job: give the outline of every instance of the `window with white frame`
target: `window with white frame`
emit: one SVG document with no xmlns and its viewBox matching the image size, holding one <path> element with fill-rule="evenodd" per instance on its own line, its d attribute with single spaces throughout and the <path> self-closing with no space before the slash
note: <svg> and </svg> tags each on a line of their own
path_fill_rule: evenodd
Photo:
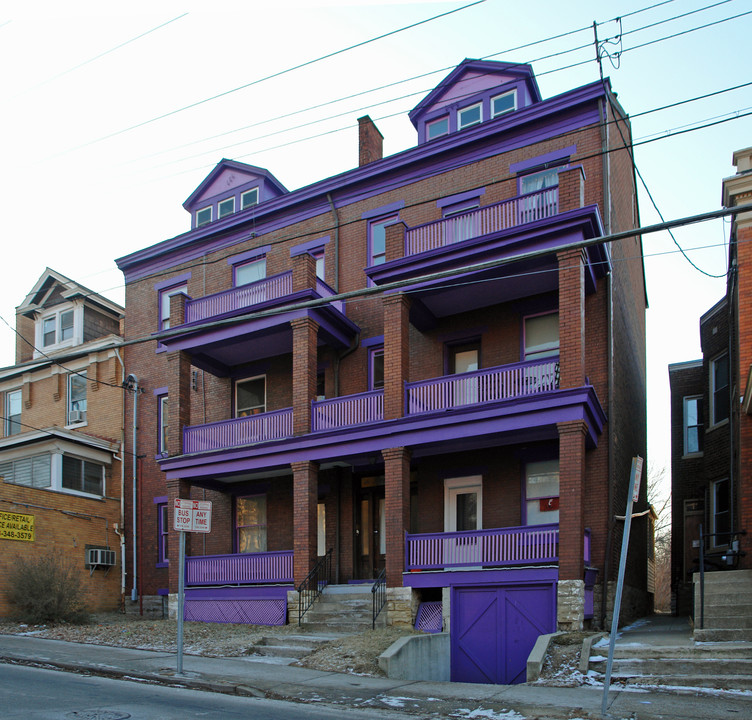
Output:
<svg viewBox="0 0 752 720">
<path fill-rule="evenodd" d="M 241 209 L 243 210 L 254 205 L 258 204 L 259 200 L 259 189 L 256 187 L 242 193 L 241 196 Z"/>
<path fill-rule="evenodd" d="M 48 453 L 36 455 L 0 463 L 0 474 L 4 482 L 34 488 L 48 488 L 52 485 L 51 462 L 52 456 Z"/>
<path fill-rule="evenodd" d="M 198 210 L 196 213 L 196 227 L 202 226 L 211 222 L 212 220 L 213 211 L 212 206 L 208 206 Z"/>
<path fill-rule="evenodd" d="M 325 252 L 324 248 L 319 248 L 310 252 L 313 257 L 314 257 L 316 269 L 316 277 L 321 280 L 325 282 Z"/>
<path fill-rule="evenodd" d="M 369 260 L 369 266 L 374 266 L 382 264 L 386 261 L 386 243 L 385 239 L 386 231 L 386 227 L 395 223 L 398 221 L 397 215 L 372 221 L 368 224 Z"/>
<path fill-rule="evenodd" d="M 160 310 L 160 324 L 159 326 L 161 330 L 166 330 L 170 328 L 170 298 L 174 295 L 182 293 L 187 295 L 187 284 L 183 284 L 160 291 L 159 295 L 160 299 L 159 312 Z"/>
<path fill-rule="evenodd" d="M 236 381 L 235 386 L 235 417 L 241 417 L 264 413 L 266 410 L 266 375 Z"/>
<path fill-rule="evenodd" d="M 459 130 L 479 124 L 482 122 L 482 103 L 478 103 L 458 110 L 457 115 L 457 125 Z"/>
<path fill-rule="evenodd" d="M 729 397 L 729 359 L 727 353 L 711 361 L 710 368 L 710 389 L 711 411 L 710 415 L 713 426 L 728 420 L 730 404 Z"/>
<path fill-rule="evenodd" d="M 238 553 L 254 553 L 267 551 L 267 499 L 265 494 L 245 497 L 237 497 L 236 502 L 236 540 Z"/>
<path fill-rule="evenodd" d="M 104 466 L 95 462 L 63 454 L 62 463 L 62 488 L 83 493 L 102 496 L 104 492 Z"/>
<path fill-rule="evenodd" d="M 86 422 L 87 400 L 87 379 L 86 370 L 79 373 L 72 373 L 68 375 L 68 389 L 67 422 L 68 425 Z"/>
<path fill-rule="evenodd" d="M 728 534 L 730 530 L 730 496 L 729 498 L 730 485 L 728 479 L 722 479 L 711 482 L 709 487 L 711 540 L 711 546 L 716 547 L 728 545 L 730 538 Z"/>
<path fill-rule="evenodd" d="M 449 116 L 445 116 L 439 119 L 426 123 L 426 136 L 428 140 L 447 135 L 449 131 Z"/>
<path fill-rule="evenodd" d="M 220 219 L 234 213 L 235 211 L 235 200 L 234 196 L 218 202 L 218 218 Z"/>
<path fill-rule="evenodd" d="M 75 313 L 74 309 L 67 309 L 58 311 L 41 319 L 41 346 L 48 349 L 74 339 L 74 331 Z"/>
<path fill-rule="evenodd" d="M 22 389 L 5 392 L 5 436 L 11 436 L 20 433 L 22 430 L 21 422 L 22 406 Z"/>
<path fill-rule="evenodd" d="M 169 424 L 168 397 L 167 393 L 157 396 L 158 410 L 158 453 L 163 455 L 168 453 L 168 438 Z"/>
<path fill-rule="evenodd" d="M 235 284 L 237 286 L 245 285 L 262 280 L 266 278 L 266 256 L 260 256 L 248 262 L 238 264 L 234 266 Z"/>
<path fill-rule="evenodd" d="M 494 118 L 517 109 L 517 95 L 516 88 L 512 90 L 491 98 L 491 112 L 492 118 Z"/>
<path fill-rule="evenodd" d="M 703 435 L 702 396 L 689 396 L 683 398 L 683 423 L 684 445 L 684 455 L 688 455 L 701 453 L 703 449 Z"/>
<path fill-rule="evenodd" d="M 557 312 L 525 317 L 524 320 L 524 360 L 528 361 L 542 358 L 559 356 L 559 316 Z"/>
<path fill-rule="evenodd" d="M 162 502 L 157 504 L 157 514 L 158 532 L 157 543 L 158 555 L 157 564 L 161 566 L 169 565 L 169 512 L 167 503 Z"/>
<path fill-rule="evenodd" d="M 525 470 L 525 497 L 526 525 L 537 525 L 555 523 L 559 523 L 559 460 L 554 460 L 527 463 Z"/>
<path fill-rule="evenodd" d="M 456 478 L 445 479 L 444 483 L 445 495 L 445 532 L 457 532 L 482 529 L 482 476 L 469 476 Z"/>
</svg>

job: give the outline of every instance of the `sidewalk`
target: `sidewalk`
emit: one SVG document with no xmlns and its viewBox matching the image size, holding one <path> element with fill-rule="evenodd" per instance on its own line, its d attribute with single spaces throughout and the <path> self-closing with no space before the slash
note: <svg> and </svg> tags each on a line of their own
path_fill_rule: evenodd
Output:
<svg viewBox="0 0 752 720">
<path fill-rule="evenodd" d="M 127 679 L 131 678 L 216 692 L 354 707 L 399 710 L 410 714 L 460 717 L 463 709 L 467 714 L 480 709 L 499 714 L 513 710 L 525 718 L 601 718 L 602 687 L 557 688 L 531 684 L 506 686 L 435 682 L 415 682 L 326 672 L 297 667 L 276 665 L 243 658 L 212 658 L 184 655 L 183 676 L 176 675 L 177 659 L 175 654 L 50 640 L 28 636 L 0 635 L 0 661 L 36 664 L 59 669 Z M 609 694 L 609 718 L 650 720 L 659 718 L 709 720 L 749 717 L 752 696 L 724 691 L 616 690 Z M 664 623 L 653 624 L 649 621 L 621 634 L 618 643 L 692 643 L 689 631 L 670 618 Z"/>
</svg>

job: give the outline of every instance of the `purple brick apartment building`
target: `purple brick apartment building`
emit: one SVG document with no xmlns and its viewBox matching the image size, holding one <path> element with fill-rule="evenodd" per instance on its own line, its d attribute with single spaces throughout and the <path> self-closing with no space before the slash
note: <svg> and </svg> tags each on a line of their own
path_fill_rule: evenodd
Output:
<svg viewBox="0 0 752 720">
<path fill-rule="evenodd" d="M 645 290 L 640 236 L 603 244 L 589 240 L 639 226 L 633 170 L 623 143 L 631 138 L 629 122 L 606 82 L 596 82 L 544 100 L 530 66 L 465 59 L 409 115 L 418 133 L 416 147 L 382 158 L 382 136 L 368 116 L 359 119 L 359 167 L 290 192 L 268 170 L 223 159 L 185 202 L 191 230 L 117 260 L 126 278 L 126 340 L 149 339 L 126 347 L 127 370 L 138 378 L 136 497 L 137 598 L 173 597 L 178 588 L 178 544 L 170 525 L 175 497 L 212 500 L 213 532 L 187 536 L 186 618 L 226 622 L 297 623 L 301 585 L 315 569 L 314 587 L 360 582 L 386 590 L 382 618 L 450 633 L 452 679 L 502 683 L 524 681 L 524 661 L 538 634 L 605 623 L 612 599 L 618 552 L 631 457 L 645 454 Z M 625 613 L 636 615 L 649 607 L 645 540 L 636 532 L 626 580 Z"/>
</svg>

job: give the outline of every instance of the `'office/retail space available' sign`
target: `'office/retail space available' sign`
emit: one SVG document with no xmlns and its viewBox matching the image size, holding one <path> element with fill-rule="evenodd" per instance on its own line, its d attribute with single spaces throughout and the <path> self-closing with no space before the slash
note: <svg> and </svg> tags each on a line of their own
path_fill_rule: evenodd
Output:
<svg viewBox="0 0 752 720">
<path fill-rule="evenodd" d="M 6 539 L 24 541 L 34 541 L 34 515 L 5 512 L 0 512 L 0 539 Z"/>
<path fill-rule="evenodd" d="M 191 532 L 198 532 L 207 533 L 211 531 L 211 519 L 212 505 L 211 501 L 196 501 L 185 499 L 176 498 L 174 509 L 174 528 L 176 531 Z"/>
</svg>

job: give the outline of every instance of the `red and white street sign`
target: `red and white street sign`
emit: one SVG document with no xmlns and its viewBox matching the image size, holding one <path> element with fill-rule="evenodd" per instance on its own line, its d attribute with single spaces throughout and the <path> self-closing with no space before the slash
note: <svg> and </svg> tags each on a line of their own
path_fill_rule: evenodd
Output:
<svg viewBox="0 0 752 720">
<path fill-rule="evenodd" d="M 176 498 L 174 509 L 174 527 L 175 531 L 209 533 L 211 530 L 211 519 L 212 505 L 211 501 L 196 501 L 185 499 Z"/>
</svg>

